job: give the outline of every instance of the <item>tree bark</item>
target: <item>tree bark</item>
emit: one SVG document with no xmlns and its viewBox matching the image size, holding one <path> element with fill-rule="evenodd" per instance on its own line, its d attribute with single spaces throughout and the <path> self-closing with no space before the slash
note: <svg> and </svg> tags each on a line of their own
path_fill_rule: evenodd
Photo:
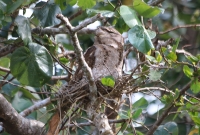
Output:
<svg viewBox="0 0 200 135">
<path fill-rule="evenodd" d="M 42 132 L 44 131 L 43 128 L 44 124 L 42 122 L 34 120 L 27 119 L 18 114 L 18 113 L 12 106 L 4 97 L 1 93 L 0 95 L 0 120 L 3 124 L 3 126 L 6 132 L 13 135 L 41 135 L 45 134 Z"/>
</svg>

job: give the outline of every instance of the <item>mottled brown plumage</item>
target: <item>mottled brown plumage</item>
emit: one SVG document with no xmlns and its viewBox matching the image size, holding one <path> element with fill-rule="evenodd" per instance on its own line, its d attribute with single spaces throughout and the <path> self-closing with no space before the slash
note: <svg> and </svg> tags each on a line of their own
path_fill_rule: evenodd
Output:
<svg viewBox="0 0 200 135">
<path fill-rule="evenodd" d="M 106 87 L 104 90 L 104 86 L 102 86 L 99 80 L 104 77 L 107 76 L 113 76 L 113 77 L 116 81 L 121 78 L 122 74 L 123 54 L 123 47 L 124 45 L 123 38 L 119 32 L 117 31 L 112 27 L 106 27 L 102 26 L 97 29 L 95 33 L 94 43 L 91 47 L 87 49 L 84 55 L 85 59 L 93 74 L 93 76 L 97 85 L 97 90 L 103 94 L 107 93 Z M 72 103 L 84 95 L 88 92 L 88 83 L 81 66 L 79 66 L 73 76 L 72 80 L 68 83 L 67 83 L 59 90 L 60 94 L 60 95 L 64 97 L 64 100 L 60 102 L 63 103 L 60 111 L 56 112 L 52 118 L 49 123 L 50 127 L 48 131 L 48 135 L 57 134 L 58 134 L 59 130 L 57 130 L 58 124 L 59 126 L 60 121 L 64 116 L 64 111 L 69 109 Z M 105 114 L 108 115 L 108 118 L 114 118 L 117 116 L 113 109 L 111 108 L 107 108 Z M 113 102 L 108 102 L 114 109 L 118 106 Z M 84 100 L 88 100 L 87 98 L 85 99 L 82 98 L 82 102 Z"/>
<path fill-rule="evenodd" d="M 115 80 L 119 79 L 122 75 L 123 54 L 123 44 L 124 46 L 123 38 L 119 32 L 112 27 L 107 27 L 101 26 L 95 31 L 94 45 L 87 49 L 84 55 L 86 61 L 90 68 L 91 68 L 95 81 L 99 80 L 104 77 L 107 76 L 112 76 L 116 79 Z M 85 81 L 84 75 L 82 70 L 80 66 L 76 72 L 74 76 L 74 81 L 79 82 L 82 78 Z"/>
</svg>

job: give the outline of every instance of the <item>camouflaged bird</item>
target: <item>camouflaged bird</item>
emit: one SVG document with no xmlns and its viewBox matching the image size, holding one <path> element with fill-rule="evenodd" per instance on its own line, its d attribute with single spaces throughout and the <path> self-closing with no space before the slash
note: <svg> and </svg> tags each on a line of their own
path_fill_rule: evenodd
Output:
<svg viewBox="0 0 200 135">
<path fill-rule="evenodd" d="M 97 83 L 98 82 L 104 77 L 108 76 L 112 76 L 116 81 L 122 77 L 123 54 L 123 49 L 124 43 L 122 35 L 116 30 L 113 27 L 99 26 L 95 32 L 94 42 L 93 46 L 89 47 L 86 51 L 84 55 L 85 60 L 91 69 L 94 78 L 97 85 L 97 89 L 98 91 L 102 89 L 102 86 Z M 83 94 L 84 90 L 88 90 L 88 81 L 85 76 L 81 66 L 78 66 L 78 67 L 70 82 L 65 84 L 60 90 L 61 94 L 76 95 L 74 96 L 69 98 L 73 100 L 77 98 Z M 50 128 L 47 135 L 58 134 L 58 130 L 56 131 L 58 125 L 60 121 L 60 116 L 62 119 L 62 114 L 58 112 L 52 117 L 52 118 L 50 122 Z M 65 103 L 66 108 L 62 108 L 62 111 L 67 109 L 70 105 L 71 104 L 66 104 L 64 99 L 63 103 Z M 109 112 L 113 112 L 113 109 L 109 108 L 108 108 L 105 114 L 109 114 Z M 115 106 L 115 103 L 108 103 L 112 106 Z M 70 101 L 70 103 L 72 102 L 74 101 Z"/>
<path fill-rule="evenodd" d="M 84 54 L 85 60 L 90 68 L 91 68 L 95 81 L 99 80 L 104 77 L 107 76 L 111 76 L 116 80 L 118 80 L 122 75 L 123 55 L 123 49 L 124 43 L 123 38 L 119 32 L 112 27 L 108 27 L 102 26 L 100 28 L 99 26 L 95 33 L 94 42 L 93 46 L 89 47 Z M 77 82 L 78 82 L 82 79 L 84 79 L 84 74 L 81 68 L 83 67 L 79 67 L 75 73 L 73 80 Z"/>
</svg>

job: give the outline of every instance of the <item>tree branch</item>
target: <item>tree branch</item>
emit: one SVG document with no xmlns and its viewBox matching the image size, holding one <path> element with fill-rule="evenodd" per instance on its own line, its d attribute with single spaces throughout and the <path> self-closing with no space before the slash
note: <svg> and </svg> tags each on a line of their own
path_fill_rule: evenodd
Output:
<svg viewBox="0 0 200 135">
<path fill-rule="evenodd" d="M 10 72 L 10 69 L 6 68 L 0 66 L 0 71 L 6 72 Z"/>
<path fill-rule="evenodd" d="M 50 97 L 48 98 L 47 98 L 34 104 L 35 105 L 31 106 L 20 113 L 21 116 L 26 117 L 27 116 L 34 111 L 39 109 L 51 103 L 51 101 Z"/>
<path fill-rule="evenodd" d="M 62 14 L 58 14 L 57 17 L 58 18 L 65 23 L 66 27 L 67 27 L 73 43 L 74 49 L 75 47 L 75 52 L 77 56 L 77 58 L 79 62 L 79 66 L 81 66 L 89 82 L 89 87 L 91 96 L 89 97 L 91 97 L 93 101 L 97 98 L 95 98 L 97 94 L 97 90 L 96 85 L 94 81 L 94 78 L 92 74 L 91 69 L 86 62 L 84 58 L 83 52 L 81 46 L 80 46 L 78 38 L 76 32 L 82 28 L 84 26 L 79 27 L 77 26 L 75 30 L 74 28 L 70 23 L 67 17 L 66 19 Z M 86 26 L 93 22 L 92 21 L 88 21 L 90 22 L 84 23 L 85 25 Z M 96 19 L 98 18 L 97 16 Z M 95 21 L 94 19 L 93 21 Z"/>
<path fill-rule="evenodd" d="M 41 122 L 34 120 L 30 120 L 23 117 L 17 113 L 17 112 L 8 101 L 4 98 L 2 94 L 0 94 L 0 119 L 3 124 L 3 126 L 8 133 L 18 135 L 34 135 L 38 134 L 39 135 L 43 135 L 43 127 L 45 125 Z"/>
<path fill-rule="evenodd" d="M 156 6 L 163 2 L 165 0 L 156 0 L 154 1 L 148 5 L 152 6 Z"/>
<path fill-rule="evenodd" d="M 177 101 L 181 98 L 182 94 L 183 96 L 184 94 L 190 87 L 191 82 L 190 82 L 184 86 L 180 91 L 180 93 L 177 99 L 173 99 L 176 100 L 165 110 L 166 111 L 162 113 L 160 117 L 154 124 L 146 134 L 147 135 L 152 135 L 154 132 L 162 122 L 165 118 L 166 117 L 167 117 L 169 112 L 173 107 L 176 101 Z"/>
<path fill-rule="evenodd" d="M 165 34 L 171 31 L 182 28 L 188 28 L 192 27 L 197 28 L 195 27 L 200 27 L 200 24 L 190 24 L 186 25 L 179 25 L 170 29 L 167 30 L 163 32 L 159 32 L 158 34 L 163 35 L 161 34 Z"/>
</svg>

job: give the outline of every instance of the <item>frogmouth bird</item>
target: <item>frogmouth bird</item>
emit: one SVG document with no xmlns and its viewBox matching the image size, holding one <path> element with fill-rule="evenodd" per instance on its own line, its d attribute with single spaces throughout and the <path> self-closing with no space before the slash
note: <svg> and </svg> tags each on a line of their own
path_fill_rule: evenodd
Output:
<svg viewBox="0 0 200 135">
<path fill-rule="evenodd" d="M 122 77 L 123 54 L 123 49 L 124 43 L 122 35 L 115 29 L 113 27 L 109 26 L 101 26 L 99 27 L 98 27 L 94 34 L 95 34 L 94 39 L 94 44 L 86 50 L 85 54 L 84 55 L 85 60 L 91 69 L 95 82 L 100 82 L 101 78 L 108 76 L 112 76 L 116 81 Z M 69 90 L 75 91 L 80 94 L 79 96 L 81 96 L 81 91 L 83 89 L 87 89 L 88 87 L 88 81 L 85 76 L 81 66 L 79 65 L 72 78 L 70 82 L 62 87 L 60 91 L 68 93 L 72 92 Z M 51 135 L 51 133 L 56 133 L 57 126 L 53 126 L 58 124 L 59 120 L 56 120 L 60 117 L 56 117 L 61 113 L 56 113 L 58 114 L 53 116 L 55 117 L 51 119 L 50 126 L 52 122 L 52 124 L 51 128 L 49 130 L 48 135 Z M 114 110 L 108 107 L 105 113 L 108 114 Z M 110 102 L 110 103 L 107 101 L 110 106 L 115 106 L 115 102 Z M 97 91 L 99 91 L 102 87 L 101 88 L 97 86 Z M 67 104 L 68 108 L 71 105 Z M 64 99 L 63 104 L 65 101 Z"/>
</svg>

